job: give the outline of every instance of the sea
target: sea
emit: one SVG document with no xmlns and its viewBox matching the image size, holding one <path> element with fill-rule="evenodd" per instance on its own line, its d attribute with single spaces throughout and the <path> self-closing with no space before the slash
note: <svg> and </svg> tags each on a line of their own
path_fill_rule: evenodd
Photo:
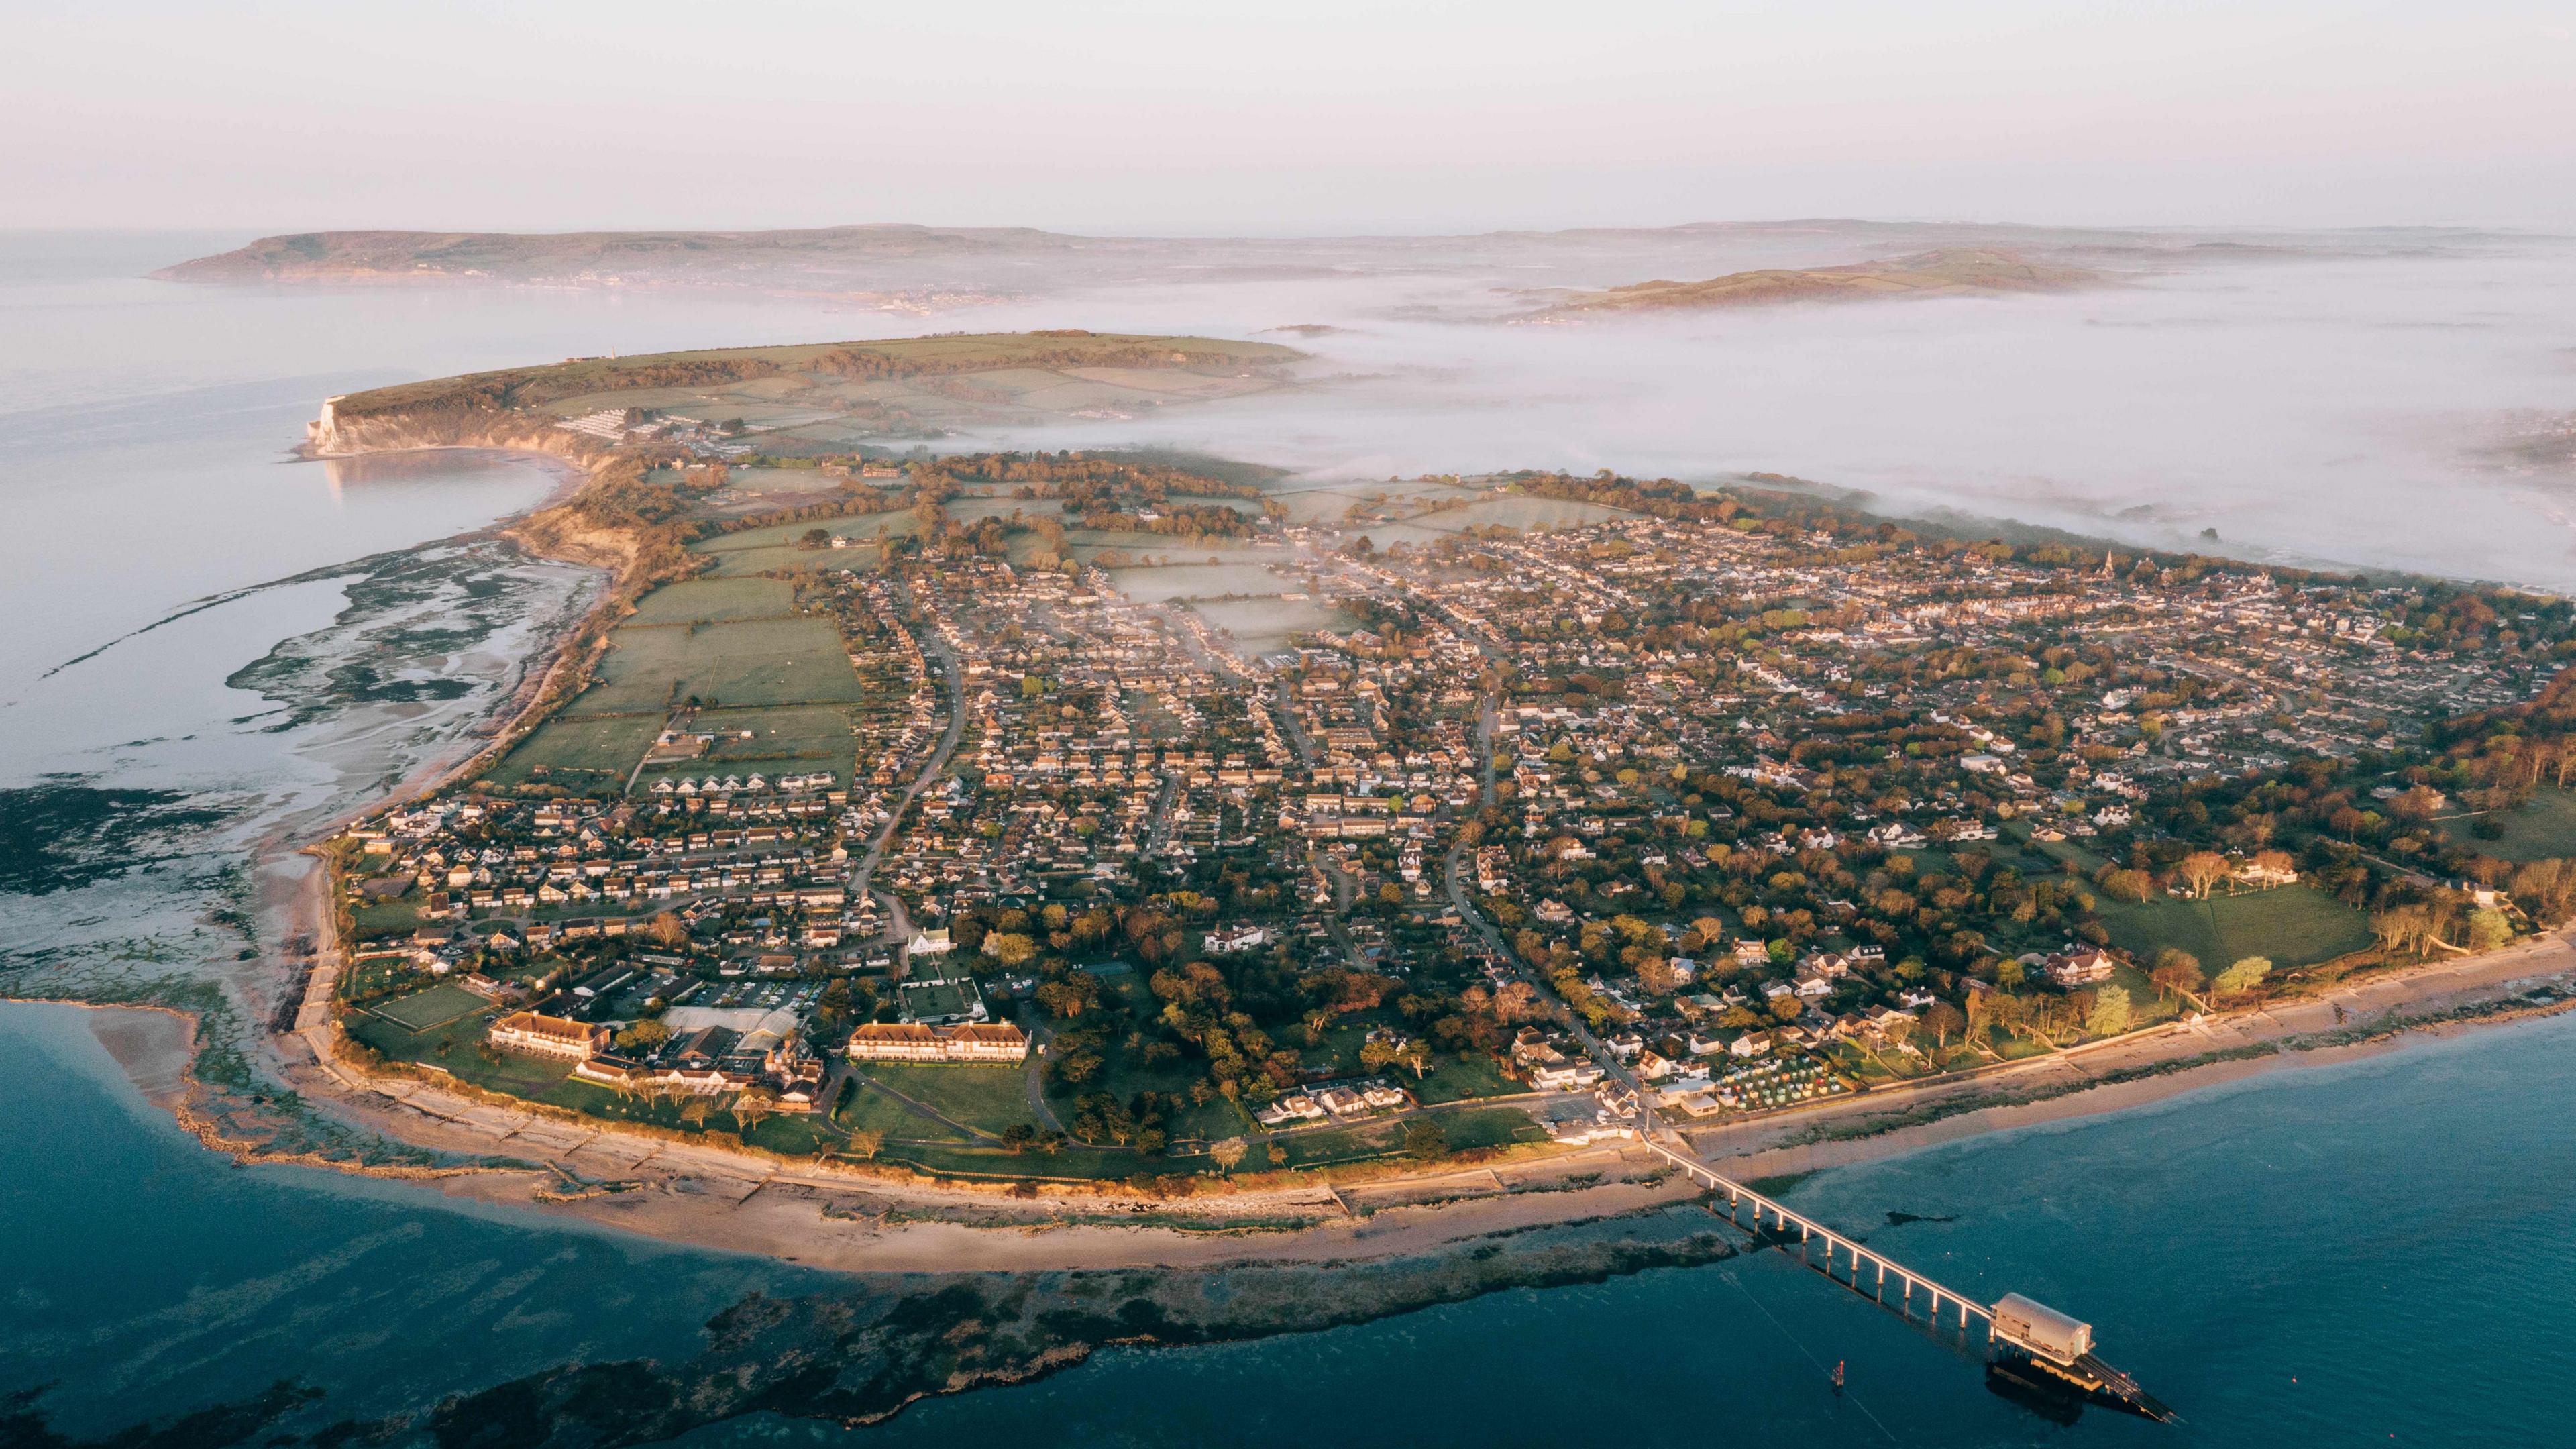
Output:
<svg viewBox="0 0 2576 1449">
<path fill-rule="evenodd" d="M 1944 1281 L 1989 1297 L 2016 1290 L 2091 1320 L 2103 1351 L 2182 1415 L 2164 1426 L 2094 1409 L 2068 1423 L 1989 1389 L 1976 1344 L 1913 1327 L 1775 1253 L 1579 1286 L 1510 1292 L 1352 1327 L 1211 1347 L 1110 1350 L 1042 1381 L 925 1402 L 872 1429 L 749 1416 L 690 1434 L 707 1443 L 1471 1445 L 2576 1444 L 2561 1396 L 2576 1374 L 2576 1020 L 2550 1018 L 2186 1093 L 2145 1108 L 1976 1139 L 1801 1179 L 1785 1200 Z M 565 355 L 968 327 L 752 297 L 571 290 L 177 288 L 142 274 L 244 237 L 124 233 L 0 235 L 0 517 L 8 523 L 0 628 L 0 997 L 162 1001 L 205 1013 L 210 1040 L 236 1058 L 276 988 L 257 911 L 262 854 L 443 755 L 502 697 L 546 626 L 579 610 L 597 576 L 521 558 L 485 531 L 562 484 L 548 464 L 475 452 L 334 465 L 289 456 L 321 397 L 370 385 Z M 105 1440 L 293 1381 L 339 1418 L 392 1416 L 558 1365 L 689 1355 L 710 1316 L 745 1295 L 828 1288 L 827 1274 L 449 1199 L 432 1187 L 288 1166 L 239 1167 L 203 1149 L 127 1079 L 77 1006 L 0 1004 L 0 1430 Z M 301 1128 L 319 1143 L 349 1131 L 318 1112 Z"/>
</svg>

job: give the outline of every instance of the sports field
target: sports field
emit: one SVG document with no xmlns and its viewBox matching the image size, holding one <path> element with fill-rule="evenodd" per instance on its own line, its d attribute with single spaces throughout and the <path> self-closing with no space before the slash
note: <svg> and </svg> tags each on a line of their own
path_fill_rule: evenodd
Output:
<svg viewBox="0 0 2576 1449">
<path fill-rule="evenodd" d="M 487 1009 L 491 1004 L 486 998 L 453 984 L 440 984 L 378 1005 L 371 1010 L 414 1035 L 432 1031 Z"/>
</svg>

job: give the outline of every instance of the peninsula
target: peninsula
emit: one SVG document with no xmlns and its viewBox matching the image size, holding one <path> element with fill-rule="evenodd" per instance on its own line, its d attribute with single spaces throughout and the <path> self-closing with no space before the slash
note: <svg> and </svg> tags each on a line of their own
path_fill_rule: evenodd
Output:
<svg viewBox="0 0 2576 1449">
<path fill-rule="evenodd" d="M 1821 268 L 1748 270 L 1694 282 L 1655 280 L 1602 290 L 1562 293 L 1545 307 L 1519 320 L 1562 320 L 1592 314 L 1684 311 L 1796 303 L 2055 292 L 2105 284 L 2106 278 L 2096 271 L 2037 262 L 2009 250 L 1946 248 L 1877 261 Z"/>
<path fill-rule="evenodd" d="M 1485 1198 L 1456 1228 L 1687 1192 L 1639 1139 L 1773 1152 L 2319 1040 L 2359 1021 L 2249 1030 L 2254 1013 L 2366 990 L 2386 1009 L 2525 1010 L 2530 983 L 2571 965 L 2549 928 L 2576 902 L 2557 657 L 2576 643 L 2567 603 L 2490 589 L 2299 575 L 2224 561 L 1945 538 L 1761 488 L 1533 473 L 1318 488 L 1237 464 L 1125 454 L 896 454 L 929 414 L 1216 398 L 1292 383 L 1297 353 L 1257 344 L 1067 332 L 571 360 L 334 398 L 312 430 L 317 451 L 444 445 L 543 447 L 586 470 L 569 500 L 518 525 L 529 546 L 601 562 L 618 577 L 505 732 L 465 768 L 323 845 L 297 1029 L 307 1091 L 341 1092 L 397 1139 L 554 1164 L 545 1195 L 686 1237 L 705 1224 L 633 1187 L 678 1171 L 1002 1221 L 1080 1223 L 1110 1212 L 1307 1228 L 1422 1199 Z M 814 1259 L 834 1220 L 805 1208 L 807 1232 L 739 1213 L 727 1232 Z M 1034 1254 L 1108 1263 L 1174 1248 L 1076 1235 Z M 2487 952 L 2497 970 L 2388 988 Z M 909 1261 L 872 1231 L 851 1261 Z"/>
</svg>

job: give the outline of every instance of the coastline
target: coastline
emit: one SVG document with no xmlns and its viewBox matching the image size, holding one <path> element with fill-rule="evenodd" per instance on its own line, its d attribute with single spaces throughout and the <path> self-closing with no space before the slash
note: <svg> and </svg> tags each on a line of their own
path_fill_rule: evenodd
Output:
<svg viewBox="0 0 2576 1449">
<path fill-rule="evenodd" d="M 930 1179 L 899 1168 L 791 1161 L 716 1141 L 680 1142 L 404 1075 L 372 1073 L 345 1058 L 333 1005 L 342 962 L 329 876 L 312 843 L 272 838 L 255 850 L 264 946 L 279 995 L 264 1018 L 292 1028 L 258 1031 L 251 1046 L 275 1075 L 332 1119 L 451 1164 L 370 1163 L 275 1149 L 234 1134 L 192 1105 L 221 1090 L 195 1076 L 196 1022 L 173 1043 L 128 1031 L 117 1059 L 148 1095 L 208 1147 L 244 1163 L 287 1163 L 438 1184 L 451 1197 L 528 1206 L 651 1237 L 854 1272 L 1201 1266 L 1236 1261 L 1352 1261 L 1426 1250 L 1499 1231 L 1591 1220 L 1692 1200 L 1697 1191 L 1639 1146 L 1599 1146 L 1357 1181 L 1232 1184 L 1211 1195 L 1162 1200 L 1121 1184 L 1045 1192 L 1033 1205 L 992 1187 Z M 2576 979 L 2576 947 L 2561 930 L 2482 956 L 2392 970 L 2309 1000 L 2136 1034 L 1914 1087 L 1888 1088 L 1679 1135 L 1708 1162 L 1741 1179 L 1788 1175 L 1889 1157 L 1976 1135 L 2115 1112 L 2261 1073 L 2396 1049 L 2415 1032 L 2465 1030 L 2529 1012 L 2429 1026 L 2403 1022 L 2510 998 L 2541 979 Z M 604 568 L 612 575 L 587 608 L 567 617 L 503 704 L 384 793 L 325 824 L 316 840 L 389 805 L 469 777 L 549 714 L 558 683 L 587 657 L 638 582 L 633 542 L 569 526 L 561 507 L 593 479 L 605 455 L 558 437 L 433 437 L 404 432 L 383 439 L 317 436 L 310 457 L 459 447 L 534 454 L 565 466 L 564 484 L 533 509 L 490 526 L 534 556 Z M 2391 1018 L 2358 1041 L 2322 1041 L 2359 1018 Z M 309 972 L 285 956 L 282 943 L 299 934 L 316 943 Z"/>
<path fill-rule="evenodd" d="M 1259 1189 L 1171 1203 L 1121 1191 L 1050 1198 L 1047 1206 L 1017 1211 L 1002 1193 L 900 1173 L 791 1162 L 714 1143 L 677 1143 L 533 1111 L 505 1109 L 409 1080 L 362 1077 L 322 1051 L 287 1072 L 292 1087 L 355 1124 L 425 1151 L 516 1160 L 444 1167 L 357 1163 L 270 1151 L 224 1136 L 186 1106 L 196 1083 L 178 1063 L 193 1046 L 193 1018 L 171 1008 L 92 1005 L 102 1022 L 132 1010 L 188 1025 L 158 1034 L 128 1032 L 116 1058 L 132 1079 L 206 1145 L 245 1163 L 281 1163 L 420 1182 L 458 1199 L 531 1208 L 660 1240 L 852 1273 L 1203 1268 L 1232 1263 L 1353 1263 L 1425 1253 L 1492 1235 L 1610 1218 L 1691 1202 L 1701 1195 L 1634 1145 L 1599 1146 L 1506 1163 L 1451 1167 L 1367 1183 Z M 2125 1052 L 2037 1060 L 2010 1074 L 1836 1101 L 1826 1108 L 1684 1133 L 1700 1157 L 1740 1180 L 1777 1178 L 1895 1157 L 1970 1138 L 2123 1112 L 2274 1072 L 2327 1066 L 2576 1008 L 2576 997 L 2513 1005 L 2541 983 L 2576 984 L 2576 946 L 2563 931 L 2469 961 L 2438 962 L 2318 998 L 2139 1040 L 2112 1039 Z M 291 1038 L 311 1050 L 337 1028 L 321 995 Z"/>
</svg>

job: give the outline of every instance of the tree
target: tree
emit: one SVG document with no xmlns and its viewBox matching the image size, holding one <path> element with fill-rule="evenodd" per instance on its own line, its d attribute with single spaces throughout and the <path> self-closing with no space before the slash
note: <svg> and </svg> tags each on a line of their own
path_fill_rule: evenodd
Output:
<svg viewBox="0 0 2576 1449">
<path fill-rule="evenodd" d="M 819 549 L 828 546 L 832 536 L 826 527 L 817 526 L 806 530 L 800 537 L 800 546 L 809 549 Z"/>
<path fill-rule="evenodd" d="M 1398 1053 L 1397 1059 L 1412 1069 L 1419 1081 L 1426 1075 L 1430 1064 L 1431 1052 L 1427 1044 L 1418 1039 L 1407 1041 Z"/>
<path fill-rule="evenodd" d="M 2098 991 L 2086 1023 L 2087 1034 L 2097 1037 L 2106 1037 L 2119 1034 L 2129 1029 L 2132 1018 L 2132 1003 L 2127 989 L 2117 985 L 2106 985 Z"/>
<path fill-rule="evenodd" d="M 2221 995 L 2234 995 L 2249 992 L 2257 988 L 2271 974 L 2272 964 L 2266 957 L 2250 956 L 2240 959 L 2219 973 L 2214 983 L 2214 990 Z"/>
<path fill-rule="evenodd" d="M 1209 1155 L 1223 1172 L 1231 1173 L 1247 1152 L 1249 1144 L 1242 1136 L 1236 1136 L 1217 1141 L 1210 1146 Z"/>
<path fill-rule="evenodd" d="M 688 927 L 676 913 L 667 911 L 656 915 L 647 923 L 645 935 L 658 945 L 671 948 L 685 947 L 689 939 Z"/>
<path fill-rule="evenodd" d="M 1373 1037 L 1364 1043 L 1360 1052 L 1360 1061 L 1364 1068 L 1372 1072 L 1380 1071 L 1395 1059 L 1396 1049 L 1391 1043 L 1382 1038 Z"/>
<path fill-rule="evenodd" d="M 2177 876 L 2185 882 L 2195 897 L 2205 899 L 2216 884 L 2227 877 L 2230 868 L 2222 856 L 2210 851 L 2195 851 L 2185 856 L 2175 867 Z"/>
<path fill-rule="evenodd" d="M 2468 919 L 2468 944 L 2471 950 L 2490 950 L 2505 944 L 2512 936 L 2511 924 L 2501 911 L 2491 908 L 2481 908 L 2471 913 Z"/>
<path fill-rule="evenodd" d="M 647 1019 L 634 1022 L 615 1036 L 615 1044 L 623 1050 L 641 1053 L 648 1053 L 668 1042 L 671 1035 L 670 1028 L 660 1020 Z"/>
<path fill-rule="evenodd" d="M 1936 1001 L 1923 1010 L 1922 1025 L 1934 1032 L 1938 1049 L 1946 1051 L 1948 1037 L 1964 1029 L 1967 1022 L 1960 1010 L 1946 1001 Z"/>
<path fill-rule="evenodd" d="M 860 1129 L 850 1134 L 849 1155 L 864 1160 L 874 1159 L 882 1149 L 884 1138 L 882 1131 L 875 1129 Z"/>
<path fill-rule="evenodd" d="M 1035 993 L 1038 1001 L 1056 1018 L 1069 1020 L 1080 1017 L 1086 1009 L 1098 1003 L 1099 987 L 1097 979 L 1086 972 L 1077 971 L 1041 984 Z"/>
<path fill-rule="evenodd" d="M 1035 1127 L 1027 1123 L 1013 1123 L 1006 1127 L 1000 1136 L 1007 1148 L 1015 1154 L 1023 1152 L 1035 1141 L 1037 1134 Z"/>
<path fill-rule="evenodd" d="M 2276 849 L 2264 849 L 2256 852 L 2250 859 L 2250 867 L 2276 882 L 2285 877 L 2296 876 L 2295 860 L 2286 852 Z"/>
<path fill-rule="evenodd" d="M 1429 1161 L 1447 1155 L 1448 1145 L 1445 1134 L 1437 1122 L 1426 1117 L 1415 1119 L 1406 1126 L 1403 1136 L 1403 1144 L 1406 1154 L 1418 1160 Z"/>
<path fill-rule="evenodd" d="M 1014 932 L 996 931 L 984 936 L 981 949 L 1007 969 L 1018 969 L 1035 957 L 1037 948 L 1035 940 L 1029 935 Z"/>
<path fill-rule="evenodd" d="M 768 1087 L 752 1086 L 738 1094 L 731 1105 L 731 1112 L 737 1124 L 738 1133 L 747 1141 L 757 1123 L 773 1113 L 776 1105 L 776 1096 Z"/>
<path fill-rule="evenodd" d="M 692 1099 L 681 1108 L 680 1121 L 693 1130 L 702 1129 L 712 1110 L 712 1102 L 707 1096 L 693 1095 Z"/>
<path fill-rule="evenodd" d="M 2201 989 L 2205 979 L 2201 964 L 2195 956 L 2178 948 L 2166 947 L 2156 955 L 2149 978 L 2164 992 L 2177 996 L 2195 993 Z"/>
<path fill-rule="evenodd" d="M 2113 899 L 2134 904 L 2146 901 L 2154 891 L 2153 879 L 2143 871 L 2122 868 L 2106 872 L 2099 880 L 2103 893 Z"/>
<path fill-rule="evenodd" d="M 1288 1161 L 1287 1150 L 1280 1144 L 1274 1142 L 1267 1145 L 1265 1152 L 1266 1158 L 1273 1167 L 1284 1167 Z"/>
</svg>

